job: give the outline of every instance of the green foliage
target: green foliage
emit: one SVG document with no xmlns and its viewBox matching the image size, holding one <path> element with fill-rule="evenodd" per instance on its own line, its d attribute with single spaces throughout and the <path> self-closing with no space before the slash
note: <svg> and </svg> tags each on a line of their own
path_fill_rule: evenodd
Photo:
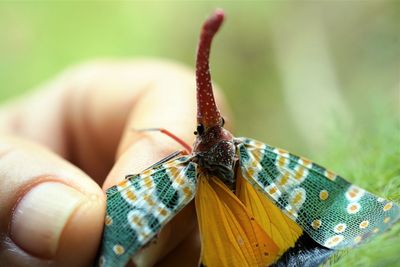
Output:
<svg viewBox="0 0 400 267">
<path fill-rule="evenodd" d="M 379 196 L 398 202 L 400 201 L 400 132 L 399 117 L 392 111 L 382 106 L 376 105 L 371 113 L 381 119 L 369 129 L 359 130 L 338 128 L 337 130 L 329 132 L 330 140 L 325 157 L 323 157 L 324 164 L 336 170 L 340 170 L 340 174 L 356 184 Z M 400 235 L 400 224 L 398 223 L 390 230 L 374 239 L 370 242 L 361 246 L 345 252 L 340 253 L 329 263 L 336 262 L 331 266 L 397 266 L 400 259 L 399 253 L 400 249 L 399 237 Z"/>
</svg>

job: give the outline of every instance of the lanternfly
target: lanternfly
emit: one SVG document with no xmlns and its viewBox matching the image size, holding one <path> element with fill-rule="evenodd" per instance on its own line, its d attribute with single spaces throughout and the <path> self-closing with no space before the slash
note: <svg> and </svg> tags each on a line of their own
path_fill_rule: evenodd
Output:
<svg viewBox="0 0 400 267">
<path fill-rule="evenodd" d="M 182 144 L 186 151 L 175 153 L 139 174 L 129 176 L 121 183 L 107 190 L 107 212 L 102 246 L 99 258 L 99 266 L 124 266 L 131 256 L 153 240 L 162 227 L 193 199 L 195 200 L 203 249 L 202 262 L 205 266 L 297 266 L 301 265 L 314 266 L 324 262 L 335 250 L 353 247 L 387 229 L 400 218 L 400 207 L 393 202 L 380 198 L 350 183 L 338 175 L 305 158 L 294 155 L 286 151 L 249 138 L 236 138 L 224 128 L 224 123 L 214 99 L 209 68 L 209 57 L 211 41 L 223 22 L 224 14 L 218 9 L 203 25 L 198 49 L 196 68 L 197 96 L 197 120 L 196 139 L 192 148 L 177 137 L 163 129 L 159 129 Z"/>
</svg>

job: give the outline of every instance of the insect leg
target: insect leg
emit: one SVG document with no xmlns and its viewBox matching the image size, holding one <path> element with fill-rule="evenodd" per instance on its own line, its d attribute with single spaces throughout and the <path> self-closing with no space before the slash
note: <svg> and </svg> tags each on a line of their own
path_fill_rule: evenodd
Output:
<svg viewBox="0 0 400 267">
<path fill-rule="evenodd" d="M 143 171 L 153 168 L 155 168 L 155 167 L 160 165 L 172 159 L 173 158 L 174 158 L 179 155 L 183 154 L 183 152 L 181 151 L 176 151 L 174 152 L 157 162 L 153 164 L 144 170 Z"/>
<path fill-rule="evenodd" d="M 142 171 L 142 172 L 152 168 L 154 168 L 162 164 L 179 155 L 184 153 L 181 151 L 176 151 L 174 152 L 157 162 L 148 167 Z M 125 179 L 129 179 L 137 175 L 138 174 L 130 174 L 125 176 Z"/>
</svg>

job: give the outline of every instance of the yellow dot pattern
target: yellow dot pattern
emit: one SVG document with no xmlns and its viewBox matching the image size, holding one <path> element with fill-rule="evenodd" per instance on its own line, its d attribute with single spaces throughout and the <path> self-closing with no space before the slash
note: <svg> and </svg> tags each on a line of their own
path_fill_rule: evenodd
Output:
<svg viewBox="0 0 400 267">
<path fill-rule="evenodd" d="M 311 225 L 311 226 L 316 230 L 320 228 L 322 224 L 321 220 L 314 220 Z"/>
<path fill-rule="evenodd" d="M 362 229 L 364 229 L 368 227 L 369 225 L 369 221 L 367 220 L 362 221 L 359 225 L 359 228 Z"/>
<path fill-rule="evenodd" d="M 125 252 L 125 248 L 121 245 L 117 244 L 118 245 L 114 245 L 113 250 L 116 255 L 121 255 Z"/>
<path fill-rule="evenodd" d="M 360 204 L 356 202 L 357 203 L 349 203 L 347 206 L 347 212 L 350 214 L 354 214 L 360 211 L 361 207 L 361 205 Z"/>
<path fill-rule="evenodd" d="M 384 211 L 389 211 L 393 206 L 393 202 L 390 202 L 386 204 L 385 205 L 383 208 Z"/>
<path fill-rule="evenodd" d="M 335 235 L 326 240 L 326 243 L 325 241 L 324 246 L 329 247 L 327 248 L 332 248 L 336 246 L 344 240 L 344 236 L 342 235 Z"/>
<path fill-rule="evenodd" d="M 334 232 L 337 233 L 343 233 L 346 229 L 347 228 L 346 224 L 342 223 L 339 224 L 334 227 Z"/>
<path fill-rule="evenodd" d="M 321 190 L 319 194 L 319 198 L 323 201 L 327 200 L 329 196 L 329 192 L 326 190 Z"/>
</svg>

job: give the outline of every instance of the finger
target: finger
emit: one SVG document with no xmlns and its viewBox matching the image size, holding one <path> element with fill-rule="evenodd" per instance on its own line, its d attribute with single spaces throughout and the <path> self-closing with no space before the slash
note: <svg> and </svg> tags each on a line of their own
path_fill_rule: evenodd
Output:
<svg viewBox="0 0 400 267">
<path fill-rule="evenodd" d="M 166 156 L 172 152 L 183 149 L 182 147 L 169 137 L 157 132 L 135 132 L 130 129 L 135 128 L 163 127 L 169 130 L 187 142 L 191 143 L 193 138 L 193 122 L 195 115 L 194 76 L 190 72 L 175 71 L 170 69 L 164 78 L 153 81 L 135 104 L 134 108 L 128 121 L 119 148 L 117 161 L 105 182 L 103 187 L 107 188 L 122 180 L 128 174 L 138 173 Z M 166 226 L 161 231 L 156 242 L 148 246 L 133 259 L 137 266 L 152 266 L 163 257 L 174 249 L 193 230 L 196 220 L 194 205 L 189 205 L 181 212 Z M 188 245 L 198 247 L 196 243 Z"/>
<path fill-rule="evenodd" d="M 45 145 L 77 165 L 99 182 L 105 177 L 114 162 L 114 155 L 129 113 L 133 114 L 118 151 L 120 156 L 118 165 L 109 176 L 104 188 L 110 187 L 127 174 L 139 172 L 171 152 L 182 148 L 169 138 L 157 133 L 138 134 L 128 130 L 132 128 L 165 127 L 190 143 L 193 137 L 195 101 L 194 72 L 175 64 L 144 61 L 141 62 L 110 62 L 90 64 L 68 72 L 50 84 L 42 91 L 3 110 L 0 114 L 3 130 L 29 138 Z"/>
<path fill-rule="evenodd" d="M 40 146 L 24 141 L 13 138 L 1 137 L 0 143 L 0 261 L 2 266 L 90 266 L 96 254 L 102 232 L 105 204 L 104 194 L 100 188 L 85 174 L 67 162 Z"/>
<path fill-rule="evenodd" d="M 194 76 L 192 72 L 185 72 L 181 70 L 168 69 L 162 79 L 157 79 L 152 82 L 135 104 L 126 126 L 118 151 L 118 159 L 104 184 L 103 188 L 107 188 L 119 182 L 128 174 L 138 173 L 173 152 L 184 149 L 176 141 L 165 135 L 158 132 L 135 132 L 130 129 L 152 128 L 156 127 L 165 128 L 190 144 L 194 141 L 195 116 L 196 108 Z M 177 255 L 183 251 L 193 251 L 191 257 L 197 265 L 200 253 L 199 239 L 187 243 L 187 247 L 179 246 L 193 231 L 197 231 L 194 205 L 189 205 L 161 230 L 156 242 L 148 246 L 134 257 L 134 262 L 139 266 L 152 266 L 170 252 Z M 175 258 L 176 263 L 181 259 Z"/>
<path fill-rule="evenodd" d="M 0 132 L 17 135 L 44 145 L 82 169 L 99 183 L 102 183 L 115 162 L 115 154 L 129 114 L 136 117 L 134 127 L 141 127 L 148 124 L 154 127 L 168 126 L 171 131 L 191 142 L 195 116 L 186 112 L 195 110 L 195 102 L 194 71 L 176 64 L 159 61 L 142 60 L 118 62 L 110 61 L 97 62 L 83 65 L 65 72 L 54 80 L 46 84 L 27 97 L 22 98 L 0 108 Z M 186 127 L 181 127 L 180 123 L 184 123 Z"/>
</svg>

